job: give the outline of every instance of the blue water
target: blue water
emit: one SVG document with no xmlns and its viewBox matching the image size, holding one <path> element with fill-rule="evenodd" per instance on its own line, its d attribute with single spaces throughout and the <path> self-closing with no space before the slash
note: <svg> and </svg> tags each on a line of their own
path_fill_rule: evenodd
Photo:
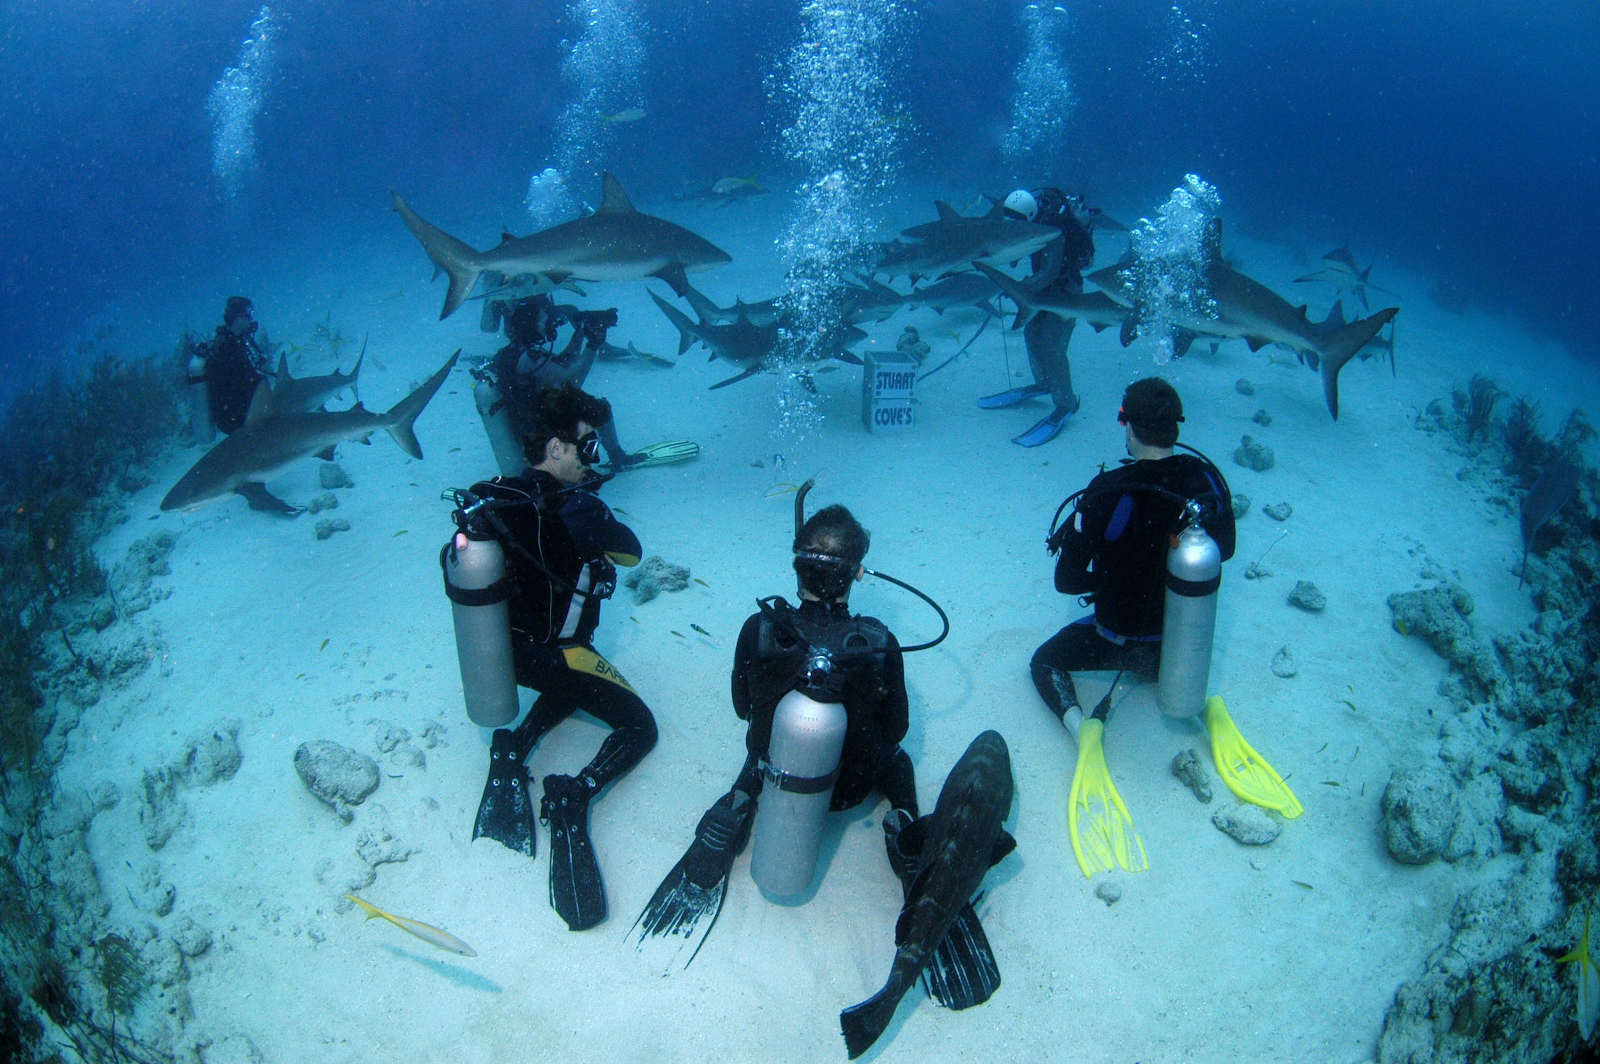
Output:
<svg viewBox="0 0 1600 1064">
<path fill-rule="evenodd" d="M 207 93 L 238 51 L 259 4 L 235 1 L 201 5 L 8 4 L 0 19 L 0 277 L 0 350 L 13 368 L 58 359 L 86 321 L 126 314 L 131 279 L 193 283 L 210 261 L 253 254 L 272 239 L 333 216 L 380 212 L 387 187 L 446 190 L 468 202 L 518 205 L 530 174 L 544 166 L 567 90 L 556 70 L 573 32 L 559 3 L 491 6 L 461 2 L 274 4 L 276 59 L 256 125 L 258 166 L 234 201 L 223 202 L 211 171 Z M 1132 210 L 1152 210 L 1185 172 L 1199 172 L 1222 191 L 1229 224 L 1334 246 L 1343 241 L 1427 273 L 1442 299 L 1519 314 L 1529 328 L 1582 344 L 1600 323 L 1593 249 L 1599 230 L 1599 10 L 1591 3 L 1185 3 L 1205 47 L 1198 67 L 1162 80 L 1151 61 L 1173 48 L 1167 4 L 1071 0 L 1068 59 L 1079 103 L 1055 171 L 1018 176 L 1073 186 Z M 792 42 L 800 17 L 794 4 L 744 1 L 688 6 L 654 0 L 640 9 L 651 25 L 643 84 L 650 120 L 620 128 L 608 158 L 638 196 L 671 192 L 729 174 L 783 173 L 773 140 L 781 124 L 762 82 Z M 913 159 L 919 175 L 958 188 L 999 189 L 1009 181 L 998 156 L 1022 36 L 1013 4 L 935 0 L 915 6 L 915 29 L 903 43 L 901 92 L 914 122 Z"/>
</svg>

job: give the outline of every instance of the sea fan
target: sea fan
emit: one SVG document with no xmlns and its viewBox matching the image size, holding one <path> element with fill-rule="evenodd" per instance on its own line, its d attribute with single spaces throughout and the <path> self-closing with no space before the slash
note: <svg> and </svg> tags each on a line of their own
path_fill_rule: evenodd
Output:
<svg viewBox="0 0 1600 1064">
<path fill-rule="evenodd" d="M 148 988 L 148 981 L 137 950 L 121 936 L 112 934 L 102 938 L 97 944 L 100 961 L 99 977 L 107 995 L 107 1001 L 113 1012 L 129 1016 Z"/>
</svg>

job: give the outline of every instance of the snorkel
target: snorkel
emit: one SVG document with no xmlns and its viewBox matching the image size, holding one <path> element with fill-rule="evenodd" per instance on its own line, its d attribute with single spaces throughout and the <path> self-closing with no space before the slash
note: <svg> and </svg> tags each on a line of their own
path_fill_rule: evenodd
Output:
<svg viewBox="0 0 1600 1064">
<path fill-rule="evenodd" d="M 794 509 L 794 554 L 797 562 L 809 563 L 820 568 L 838 570 L 837 594 L 842 594 L 852 577 L 854 567 L 845 559 L 834 555 L 802 550 L 800 544 L 805 519 L 805 499 L 814 485 L 814 477 L 804 482 L 797 491 Z M 943 626 L 940 634 L 930 641 L 901 648 L 902 654 L 929 649 L 941 643 L 949 634 L 950 626 L 947 614 L 932 598 L 919 589 L 897 578 L 861 565 L 863 573 L 886 581 L 912 593 L 928 604 L 938 615 Z"/>
</svg>

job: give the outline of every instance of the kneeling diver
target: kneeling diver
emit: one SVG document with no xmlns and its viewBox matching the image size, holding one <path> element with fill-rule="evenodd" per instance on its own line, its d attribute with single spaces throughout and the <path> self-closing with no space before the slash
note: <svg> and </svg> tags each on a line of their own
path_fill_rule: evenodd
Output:
<svg viewBox="0 0 1600 1064">
<path fill-rule="evenodd" d="M 627 681 L 591 644 L 602 602 L 615 590 L 615 564 L 636 565 L 641 551 L 639 540 L 594 493 L 603 479 L 591 476 L 601 442 L 595 427 L 610 419 L 608 404 L 570 384 L 539 392 L 524 442 L 533 466 L 517 477 L 497 477 L 456 494 L 458 532 L 442 554 L 447 590 L 457 610 L 457 637 L 470 716 L 481 726 L 494 727 L 489 774 L 472 837 L 489 837 L 532 857 L 534 831 L 525 760 L 543 735 L 580 708 L 613 728 L 590 763 L 576 775 L 545 775 L 540 817 L 550 825 L 550 901 L 572 931 L 588 929 L 605 920 L 607 907 L 599 866 L 588 833 L 588 805 L 610 783 L 630 770 L 656 745 L 657 728 L 650 710 Z M 459 577 L 479 549 L 491 542 L 504 549 L 502 574 L 473 586 Z M 508 730 L 517 713 L 515 685 L 536 689 L 538 697 L 520 724 Z M 463 614 L 499 607 L 501 619 L 475 631 Z M 498 686 L 497 697 L 486 697 L 483 689 Z"/>
<path fill-rule="evenodd" d="M 702 816 L 689 849 L 664 880 L 636 922 L 640 947 L 654 936 L 677 936 L 691 963 L 720 912 L 732 863 L 747 843 L 756 819 L 752 876 L 768 894 L 803 894 L 812 884 L 825 814 L 857 807 L 877 789 L 891 802 L 883 823 L 891 866 L 909 893 L 919 854 L 902 847 L 902 833 L 918 816 L 914 768 L 900 744 L 910 724 L 902 654 L 936 645 L 948 632 L 947 618 L 943 634 L 928 643 L 902 649 L 892 632 L 877 619 L 850 613 L 850 589 L 869 572 L 932 600 L 899 581 L 863 567 L 871 537 L 846 507 L 833 504 L 804 519 L 809 480 L 796 496 L 794 566 L 798 579 L 798 609 L 779 596 L 758 600 L 759 611 L 747 619 L 737 640 L 731 696 L 736 714 L 748 723 L 746 761 L 733 787 Z M 935 995 L 955 1009 L 983 1002 L 999 984 L 999 973 L 976 913 L 967 905 L 927 970 Z"/>
</svg>

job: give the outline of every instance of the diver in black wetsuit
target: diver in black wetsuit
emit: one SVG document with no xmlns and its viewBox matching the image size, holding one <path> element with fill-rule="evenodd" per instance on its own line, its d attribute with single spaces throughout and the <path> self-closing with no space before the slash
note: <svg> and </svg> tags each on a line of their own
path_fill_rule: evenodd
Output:
<svg viewBox="0 0 1600 1064">
<path fill-rule="evenodd" d="M 1094 214 L 1079 197 L 1072 196 L 1053 186 L 1030 191 L 1019 189 L 1007 196 L 1003 205 L 1008 216 L 1059 229 L 1060 243 L 1054 241 L 1031 256 L 1033 274 L 1045 283 L 1042 292 L 1065 291 L 1081 294 L 1083 287 L 1082 271 L 1092 263 L 1096 251 L 1091 233 Z M 1080 400 L 1073 389 L 1068 347 L 1077 321 L 1052 314 L 1036 314 L 1023 330 L 1034 385 L 980 401 L 991 408 L 1013 405 L 1035 395 L 1048 393 L 1054 404 L 1051 412 L 1012 441 L 1031 448 L 1047 442 L 1058 434 L 1065 420 L 1079 409 Z M 1052 280 L 1041 276 L 1059 256 L 1059 268 Z"/>
<path fill-rule="evenodd" d="M 255 338 L 258 326 L 250 299 L 242 296 L 232 296 L 226 301 L 223 325 L 217 327 L 215 338 L 204 346 L 205 378 L 208 386 L 211 417 L 218 430 L 230 435 L 243 426 L 258 385 L 265 380 L 264 353 Z"/>
<path fill-rule="evenodd" d="M 499 299 L 487 302 L 482 325 L 490 332 L 503 321 L 507 342 L 478 373 L 486 374 L 495 384 L 511 421 L 511 431 L 519 440 L 526 434 L 532 415 L 533 399 L 544 389 L 571 383 L 581 388 L 605 344 L 608 330 L 617 324 L 617 310 L 586 311 L 555 303 L 549 295 L 539 294 L 508 303 Z M 595 426 L 613 470 L 638 464 L 642 457 L 623 450 L 612 417 Z M 571 328 L 571 336 L 556 350 L 563 326 Z"/>
<path fill-rule="evenodd" d="M 1180 398 L 1170 384 L 1159 378 L 1144 378 L 1127 387 L 1119 412 L 1132 462 L 1098 474 L 1080 494 L 1076 509 L 1051 537 L 1048 547 L 1057 556 L 1055 587 L 1064 594 L 1083 595 L 1093 603 L 1094 613 L 1066 626 L 1037 650 L 1031 662 L 1032 676 L 1042 698 L 1076 737 L 1084 716 L 1070 672 L 1123 670 L 1154 680 L 1159 664 L 1165 605 L 1165 569 L 1170 535 L 1174 534 L 1186 498 L 1202 504 L 1201 525 L 1217 543 L 1224 561 L 1233 556 L 1236 540 L 1231 498 L 1223 475 L 1202 456 L 1174 451 L 1183 416 Z"/>
<path fill-rule="evenodd" d="M 520 476 L 480 482 L 470 490 L 478 498 L 508 502 L 541 501 L 535 506 L 504 506 L 499 535 L 505 548 L 516 682 L 540 693 L 525 718 L 514 730 L 495 732 L 496 752 L 506 749 L 520 766 L 544 734 L 580 708 L 613 728 L 590 763 L 575 776 L 546 775 L 540 816 L 551 826 L 550 901 L 573 931 L 593 927 L 606 917 L 605 891 L 587 829 L 588 803 L 608 784 L 633 768 L 656 744 L 657 730 L 651 711 L 624 678 L 591 644 L 602 604 L 615 588 L 615 563 L 631 567 L 639 562 L 640 542 L 586 484 L 599 454 L 600 439 L 595 427 L 611 418 L 608 404 L 569 383 L 539 392 L 532 405 L 531 428 L 523 439 L 533 466 Z"/>
</svg>

